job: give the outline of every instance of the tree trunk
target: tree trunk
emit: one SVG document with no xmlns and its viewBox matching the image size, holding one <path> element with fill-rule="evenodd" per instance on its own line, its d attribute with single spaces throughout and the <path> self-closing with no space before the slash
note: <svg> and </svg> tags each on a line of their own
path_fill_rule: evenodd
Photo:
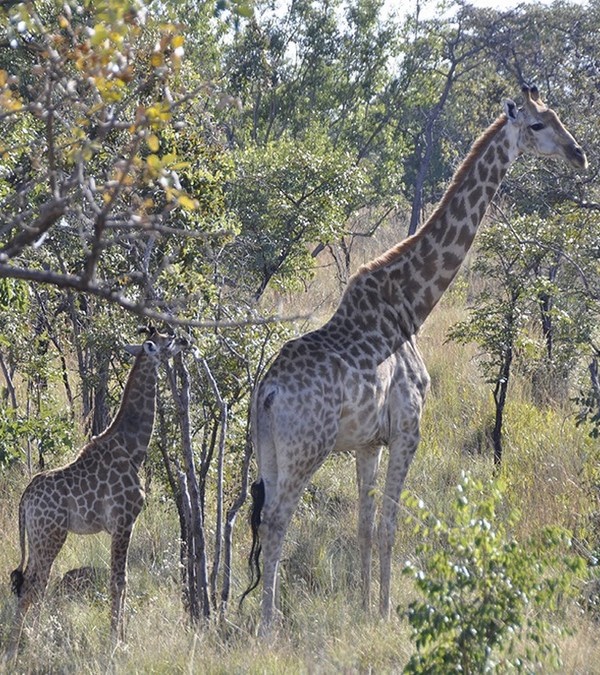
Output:
<svg viewBox="0 0 600 675">
<path fill-rule="evenodd" d="M 599 365 L 598 356 L 594 356 L 589 365 L 590 379 L 597 409 L 593 416 L 595 419 L 600 420 L 600 384 Z"/>
<path fill-rule="evenodd" d="M 418 227 L 421 218 L 421 214 L 423 206 L 423 189 L 433 154 L 434 144 L 434 131 L 436 123 L 442 112 L 452 87 L 455 81 L 456 67 L 458 62 L 452 62 L 446 77 L 443 90 L 438 101 L 429 112 L 422 136 L 424 149 L 421 153 L 419 160 L 419 166 L 415 182 L 415 189 L 412 206 L 408 235 L 414 234 Z"/>
<path fill-rule="evenodd" d="M 217 384 L 206 360 L 202 358 L 202 364 L 220 411 L 220 430 L 217 460 L 217 498 L 215 532 L 215 543 L 213 563 L 210 578 L 210 590 L 212 606 L 216 611 L 217 607 L 218 578 L 220 570 L 223 539 L 223 520 L 224 464 L 225 442 L 227 430 L 228 410 L 227 404 L 222 398 Z"/>
<path fill-rule="evenodd" d="M 227 512 L 224 532 L 223 555 L 223 579 L 221 593 L 220 616 L 224 615 L 228 605 L 230 596 L 231 580 L 232 544 L 233 529 L 238 512 L 245 502 L 247 497 L 248 491 L 250 463 L 253 453 L 253 448 L 248 435 L 241 471 L 241 488 L 233 504 Z"/>
<path fill-rule="evenodd" d="M 203 615 L 207 619 L 210 615 L 209 590 L 206 555 L 204 523 L 200 500 L 200 491 L 194 461 L 191 433 L 189 410 L 190 376 L 181 354 L 175 356 L 174 369 L 167 367 L 168 378 L 177 413 L 181 436 L 184 465 L 184 470 L 180 472 L 179 480 L 181 489 L 183 509 L 185 514 L 187 537 L 186 548 L 191 619 L 195 622 Z"/>
<path fill-rule="evenodd" d="M 107 355 L 98 359 L 97 380 L 93 389 L 93 406 L 91 431 L 92 435 L 98 435 L 106 429 L 110 421 L 110 417 L 107 403 L 108 395 L 109 365 L 109 360 Z"/>
<path fill-rule="evenodd" d="M 503 448 L 502 444 L 503 416 L 505 407 L 513 353 L 512 344 L 506 350 L 504 354 L 504 358 L 494 391 L 495 411 L 495 422 L 492 436 L 494 453 L 494 464 L 497 469 L 501 466 Z"/>
<path fill-rule="evenodd" d="M 6 395 L 10 403 L 12 408 L 17 409 L 17 404 L 16 393 L 13 381 L 12 376 L 7 366 L 4 357 L 0 351 L 0 368 L 2 371 L 6 384 Z"/>
<path fill-rule="evenodd" d="M 165 417 L 164 406 L 159 387 L 157 404 L 158 428 L 156 442 L 161 453 L 168 483 L 170 487 L 177 510 L 180 528 L 180 554 L 179 552 L 183 604 L 186 611 L 192 615 L 191 605 L 192 601 L 189 594 L 187 565 L 188 519 L 186 509 L 184 508 L 182 484 L 180 478 L 182 472 L 179 465 L 169 457 L 168 448 L 170 444 L 168 440 L 169 431 Z"/>
</svg>

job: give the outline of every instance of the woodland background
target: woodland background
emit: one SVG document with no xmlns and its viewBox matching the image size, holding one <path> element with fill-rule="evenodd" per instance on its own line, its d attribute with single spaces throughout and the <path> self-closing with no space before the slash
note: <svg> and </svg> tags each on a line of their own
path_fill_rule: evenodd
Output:
<svg viewBox="0 0 600 675">
<path fill-rule="evenodd" d="M 1 647 L 14 610 L 7 577 L 18 561 L 17 503 L 32 473 L 68 462 L 87 437 L 104 429 L 118 403 L 130 364 L 122 348 L 148 320 L 175 328 L 193 339 L 196 353 L 179 356 L 162 379 L 156 428 L 144 474 L 148 501 L 134 534 L 129 564 L 128 645 L 112 654 L 108 646 L 107 537 L 70 538 L 58 560 L 39 625 L 31 630 L 17 668 L 23 672 L 163 672 L 400 671 L 450 667 L 445 659 L 463 626 L 491 649 L 482 658 L 489 667 L 599 673 L 597 559 L 600 548 L 599 514 L 600 354 L 600 210 L 597 125 L 600 90 L 600 2 L 527 4 L 508 10 L 478 9 L 465 2 L 409 3 L 394 16 L 381 0 L 294 0 L 275 9 L 271 2 L 238 0 L 160 2 L 5 0 L 0 4 L 0 475 Z M 243 501 L 254 470 L 247 434 L 249 397 L 255 382 L 286 339 L 320 325 L 334 309 L 351 272 L 414 230 L 440 198 L 453 171 L 475 138 L 500 114 L 503 97 L 518 98 L 521 84 L 535 84 L 587 152 L 591 168 L 579 175 L 560 163 L 521 158 L 507 177 L 461 273 L 422 331 L 420 342 L 432 379 L 421 446 L 408 478 L 398 537 L 393 594 L 399 610 L 388 624 L 366 617 L 360 609 L 353 457 L 335 456 L 318 473 L 290 530 L 282 570 L 282 628 L 269 646 L 255 637 L 259 593 L 238 612 L 237 601 L 247 582 L 245 559 L 250 547 Z M 82 565 L 94 565 L 98 578 L 76 596 L 58 592 L 61 573 Z M 499 599 L 499 574 L 518 593 Z M 426 618 L 437 601 L 441 624 Z"/>
</svg>

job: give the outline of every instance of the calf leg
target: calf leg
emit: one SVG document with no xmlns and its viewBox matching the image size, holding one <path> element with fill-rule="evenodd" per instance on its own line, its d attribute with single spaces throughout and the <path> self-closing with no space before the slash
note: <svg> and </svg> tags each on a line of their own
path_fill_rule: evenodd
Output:
<svg viewBox="0 0 600 675">
<path fill-rule="evenodd" d="M 128 528 L 112 536 L 111 547 L 111 576 L 110 580 L 111 602 L 111 632 L 113 641 L 124 641 L 123 615 L 126 592 L 126 572 L 128 551 L 131 535 L 132 528 Z"/>
<path fill-rule="evenodd" d="M 13 586 L 18 598 L 17 607 L 9 641 L 8 655 L 11 659 L 16 656 L 26 615 L 32 605 L 39 605 L 45 593 L 52 565 L 67 538 L 67 530 L 62 528 L 49 531 L 43 531 L 38 528 L 36 536 L 29 536 L 29 558 L 22 576 L 17 569 L 13 574 Z"/>
</svg>

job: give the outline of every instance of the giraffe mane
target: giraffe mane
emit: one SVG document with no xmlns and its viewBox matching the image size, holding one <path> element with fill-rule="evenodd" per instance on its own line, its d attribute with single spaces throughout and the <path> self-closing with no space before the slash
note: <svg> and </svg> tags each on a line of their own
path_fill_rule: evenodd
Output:
<svg viewBox="0 0 600 675">
<path fill-rule="evenodd" d="M 469 153 L 455 172 L 450 184 L 436 207 L 423 226 L 417 232 L 403 240 L 383 253 L 378 257 L 362 265 L 352 278 L 363 276 L 387 265 L 402 256 L 404 252 L 413 247 L 427 230 L 429 224 L 433 222 L 438 216 L 442 212 L 447 208 L 450 201 L 457 191 L 475 162 L 488 146 L 491 140 L 505 124 L 507 119 L 506 115 L 502 114 L 479 136 L 473 144 Z"/>
</svg>

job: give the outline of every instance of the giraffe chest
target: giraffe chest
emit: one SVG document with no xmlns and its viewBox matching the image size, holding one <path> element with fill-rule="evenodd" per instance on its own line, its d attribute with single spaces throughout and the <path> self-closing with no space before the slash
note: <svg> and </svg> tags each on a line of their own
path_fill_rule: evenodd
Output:
<svg viewBox="0 0 600 675">
<path fill-rule="evenodd" d="M 421 357 L 414 345 L 409 344 L 406 348 L 402 348 L 380 364 L 374 364 L 371 369 L 361 369 L 349 365 L 344 374 L 344 401 L 340 416 L 339 430 L 334 449 L 339 451 L 365 448 L 389 444 L 392 439 L 400 435 L 415 433 L 415 420 L 419 421 L 429 383 L 429 377 Z"/>
</svg>

